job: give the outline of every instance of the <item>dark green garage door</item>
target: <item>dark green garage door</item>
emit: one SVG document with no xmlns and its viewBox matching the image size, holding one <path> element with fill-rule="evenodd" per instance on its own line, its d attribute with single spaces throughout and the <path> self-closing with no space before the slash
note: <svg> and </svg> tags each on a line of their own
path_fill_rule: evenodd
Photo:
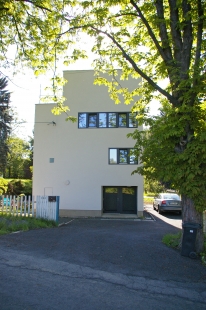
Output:
<svg viewBox="0 0 206 310">
<path fill-rule="evenodd" d="M 132 214 L 132 213 L 136 214 L 137 212 L 137 188 L 135 187 L 104 187 L 103 190 L 103 212 L 106 213 L 125 213 Z"/>
</svg>

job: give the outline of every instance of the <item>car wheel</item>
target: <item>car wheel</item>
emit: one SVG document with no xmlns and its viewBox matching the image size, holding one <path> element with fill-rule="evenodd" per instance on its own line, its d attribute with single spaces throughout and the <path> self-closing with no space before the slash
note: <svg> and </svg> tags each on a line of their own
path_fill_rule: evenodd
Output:
<svg viewBox="0 0 206 310">
<path fill-rule="evenodd" d="M 161 214 L 162 214 L 162 212 L 159 206 L 158 207 L 158 213 Z"/>
</svg>

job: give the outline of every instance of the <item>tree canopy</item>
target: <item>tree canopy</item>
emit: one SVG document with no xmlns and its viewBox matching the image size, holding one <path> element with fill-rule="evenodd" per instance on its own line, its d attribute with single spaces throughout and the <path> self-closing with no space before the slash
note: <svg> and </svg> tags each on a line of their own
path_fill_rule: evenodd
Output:
<svg viewBox="0 0 206 310">
<path fill-rule="evenodd" d="M 31 153 L 30 147 L 30 143 L 22 139 L 15 136 L 10 136 L 7 143 L 8 147 L 7 166 L 6 164 L 5 170 L 5 174 L 4 176 L 8 178 L 31 178 L 31 173 L 29 168 L 31 165 L 30 157 Z"/>
</svg>

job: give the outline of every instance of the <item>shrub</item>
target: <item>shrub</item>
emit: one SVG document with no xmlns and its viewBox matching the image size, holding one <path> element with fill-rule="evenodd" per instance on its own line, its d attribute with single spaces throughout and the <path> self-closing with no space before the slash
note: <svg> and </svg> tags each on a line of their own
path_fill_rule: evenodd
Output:
<svg viewBox="0 0 206 310">
<path fill-rule="evenodd" d="M 12 180 L 8 183 L 8 187 L 7 194 L 12 195 L 18 195 L 23 194 L 28 195 L 32 195 L 32 180 Z"/>
<path fill-rule="evenodd" d="M 3 178 L 0 178 L 0 195 L 1 195 L 7 192 L 8 186 L 8 181 Z"/>
</svg>

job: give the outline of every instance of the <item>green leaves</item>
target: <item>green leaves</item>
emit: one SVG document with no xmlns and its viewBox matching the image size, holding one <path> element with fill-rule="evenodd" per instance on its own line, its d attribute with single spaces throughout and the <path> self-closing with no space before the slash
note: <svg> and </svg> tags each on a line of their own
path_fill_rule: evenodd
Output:
<svg viewBox="0 0 206 310">
<path fill-rule="evenodd" d="M 150 129 L 146 131 L 130 134 L 136 141 L 137 152 L 136 156 L 138 156 L 144 167 L 137 167 L 136 172 L 146 175 L 148 179 L 155 179 L 161 182 L 169 182 L 174 188 L 194 201 L 197 210 L 202 212 L 206 207 L 205 203 L 206 193 L 206 184 L 205 180 L 206 172 L 206 129 L 205 125 L 199 126 L 199 108 L 184 106 L 174 110 L 172 107 L 167 106 L 160 111 L 162 112 L 161 116 L 156 117 L 150 124 Z M 190 136 L 191 132 L 187 132 L 189 129 L 188 123 L 193 129 L 193 135 Z M 202 114 L 204 121 L 206 116 Z"/>
</svg>

